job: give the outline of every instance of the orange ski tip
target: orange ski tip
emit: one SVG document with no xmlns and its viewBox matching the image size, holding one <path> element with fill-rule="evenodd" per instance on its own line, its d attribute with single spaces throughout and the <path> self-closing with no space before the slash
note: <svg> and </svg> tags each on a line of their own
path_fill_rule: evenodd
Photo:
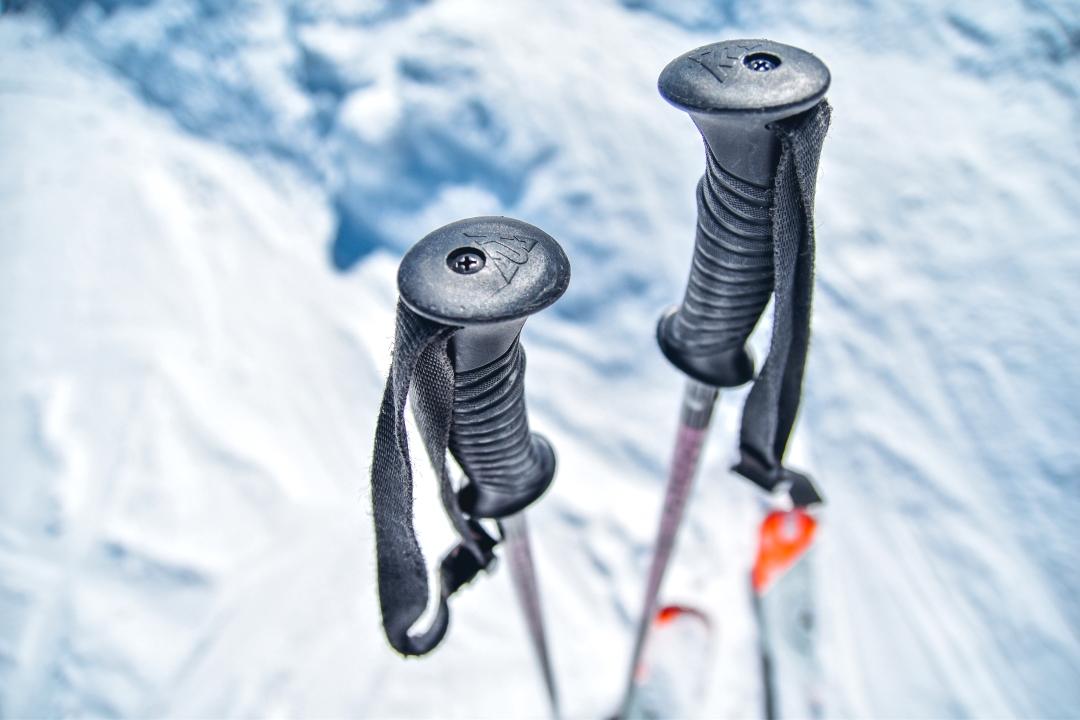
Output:
<svg viewBox="0 0 1080 720">
<path fill-rule="evenodd" d="M 660 609 L 655 616 L 655 623 L 659 625 L 663 625 L 670 622 L 683 612 L 683 608 L 676 606 L 667 606 Z"/>
<path fill-rule="evenodd" d="M 682 616 L 698 620 L 707 627 L 711 625 L 708 619 L 703 613 L 696 609 L 691 607 L 678 605 L 669 605 L 660 608 L 655 613 L 653 617 L 653 625 L 657 627 L 661 627 L 671 623 Z"/>
<path fill-rule="evenodd" d="M 759 548 L 752 575 L 753 590 L 759 595 L 763 593 L 806 552 L 812 543 L 816 532 L 817 521 L 804 510 L 799 507 L 789 511 L 774 511 L 769 513 L 760 525 Z"/>
</svg>

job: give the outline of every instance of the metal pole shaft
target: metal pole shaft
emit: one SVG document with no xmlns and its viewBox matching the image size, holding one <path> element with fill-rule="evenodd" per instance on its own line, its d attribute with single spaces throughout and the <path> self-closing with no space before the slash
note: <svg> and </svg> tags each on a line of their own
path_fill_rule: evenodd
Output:
<svg viewBox="0 0 1080 720">
<path fill-rule="evenodd" d="M 688 378 L 685 389 L 674 453 L 668 477 L 664 503 L 650 568 L 639 626 L 635 642 L 621 716 L 625 715 L 650 624 L 655 611 L 660 587 L 673 550 L 678 530 L 692 486 L 693 481 L 719 389 Z"/>
<path fill-rule="evenodd" d="M 499 520 L 516 595 L 524 614 L 534 649 L 543 674 L 553 715 L 557 720 L 560 716 L 558 697 L 546 637 L 535 569 L 524 511 Z"/>
</svg>

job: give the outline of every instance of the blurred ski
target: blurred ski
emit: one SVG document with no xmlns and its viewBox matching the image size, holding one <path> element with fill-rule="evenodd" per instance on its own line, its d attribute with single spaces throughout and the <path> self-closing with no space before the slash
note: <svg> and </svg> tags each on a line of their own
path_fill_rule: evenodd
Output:
<svg viewBox="0 0 1080 720">
<path fill-rule="evenodd" d="M 753 599 L 759 630 L 765 713 L 767 720 L 797 718 L 821 718 L 823 714 L 815 641 L 815 615 L 812 580 L 812 549 L 818 522 L 805 508 L 796 507 L 790 510 L 773 510 L 766 515 L 760 527 L 758 555 L 752 573 Z"/>
<path fill-rule="evenodd" d="M 664 606 L 653 616 L 638 664 L 634 668 L 632 684 L 622 720 L 656 720 L 694 717 L 702 699 L 712 641 L 710 623 L 703 613 L 695 609 L 678 606 Z"/>
</svg>

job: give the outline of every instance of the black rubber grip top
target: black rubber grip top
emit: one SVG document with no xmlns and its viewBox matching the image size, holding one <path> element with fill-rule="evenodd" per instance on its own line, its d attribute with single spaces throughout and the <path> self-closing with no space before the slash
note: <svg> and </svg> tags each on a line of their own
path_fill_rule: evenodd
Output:
<svg viewBox="0 0 1080 720">
<path fill-rule="evenodd" d="M 425 237 L 406 254 L 399 269 L 398 284 L 402 301 L 418 314 L 440 323 L 460 327 L 451 339 L 449 350 L 455 373 L 453 418 L 448 447 L 470 481 L 459 493 L 461 508 L 475 518 L 500 518 L 518 512 L 539 497 L 551 483 L 555 470 L 555 454 L 546 439 L 530 432 L 524 398 L 525 355 L 518 338 L 526 317 L 554 303 L 564 292 L 570 280 L 570 264 L 560 245 L 542 230 L 521 221 L 502 217 L 482 217 L 450 223 Z"/>
<path fill-rule="evenodd" d="M 658 341 L 666 357 L 683 372 L 702 383 L 718 387 L 738 386 L 753 378 L 754 367 L 745 344 L 767 304 L 773 289 L 772 188 L 781 146 L 769 124 L 805 111 L 822 101 L 831 81 L 827 67 L 806 51 L 765 40 L 735 40 L 703 46 L 672 61 L 661 74 L 658 85 L 662 97 L 691 115 L 706 144 L 706 172 L 698 186 L 698 225 L 692 266 L 683 303 L 662 316 L 658 328 Z"/>
</svg>

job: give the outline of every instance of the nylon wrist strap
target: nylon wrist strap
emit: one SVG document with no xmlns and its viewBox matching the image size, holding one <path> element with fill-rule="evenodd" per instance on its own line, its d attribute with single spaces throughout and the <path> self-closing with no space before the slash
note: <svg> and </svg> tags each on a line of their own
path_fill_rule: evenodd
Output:
<svg viewBox="0 0 1080 720">
<path fill-rule="evenodd" d="M 774 129 L 780 140 L 782 149 L 775 180 L 772 219 L 774 250 L 774 320 L 768 357 L 747 398 L 743 412 L 740 444 L 741 460 L 733 469 L 770 492 L 783 482 L 791 482 L 789 492 L 795 505 L 802 506 L 823 501 L 809 477 L 783 467 L 782 462 L 799 406 L 809 340 L 814 260 L 814 202 L 818 167 L 824 139 L 829 127 L 831 110 L 827 102 L 823 101 L 807 112 L 775 123 Z"/>
<path fill-rule="evenodd" d="M 445 635 L 449 621 L 448 597 L 492 563 L 495 542 L 476 521 L 466 518 L 458 503 L 446 460 L 454 401 L 454 369 L 446 348 L 450 338 L 459 328 L 427 320 L 399 302 L 397 309 L 395 342 L 391 366 L 378 419 L 371 476 L 380 603 L 385 633 L 392 647 L 404 655 L 423 655 L 433 649 Z M 438 475 L 443 505 L 462 541 L 441 561 L 439 607 L 432 625 L 420 635 L 409 635 L 409 630 L 427 609 L 429 588 L 426 564 L 416 536 L 413 518 L 413 475 L 403 408 L 411 389 L 415 417 L 429 457 Z"/>
</svg>

